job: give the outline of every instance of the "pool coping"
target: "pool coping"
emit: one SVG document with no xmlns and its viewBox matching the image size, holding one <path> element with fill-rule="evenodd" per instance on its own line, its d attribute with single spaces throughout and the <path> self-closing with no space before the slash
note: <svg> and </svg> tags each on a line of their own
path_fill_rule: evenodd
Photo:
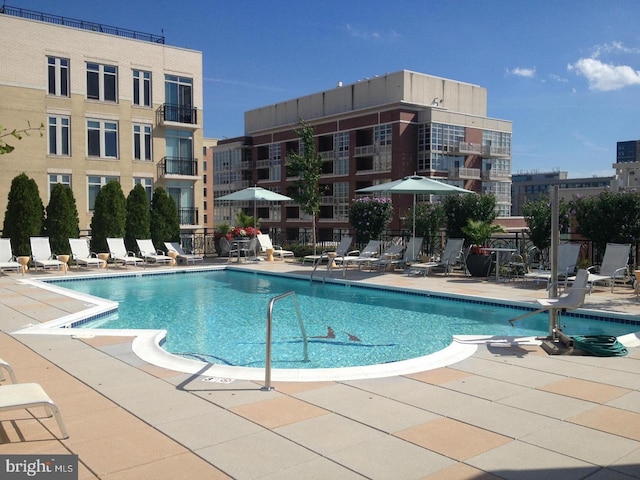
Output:
<svg viewBox="0 0 640 480">
<path fill-rule="evenodd" d="M 65 276 L 54 276 L 44 280 L 21 279 L 21 283 L 48 290 L 54 293 L 85 302 L 88 308 L 41 324 L 31 324 L 11 333 L 24 334 L 66 335 L 79 339 L 104 336 L 133 337 L 132 348 L 135 355 L 147 363 L 179 372 L 210 377 L 211 381 L 228 382 L 235 380 L 248 380 L 259 381 L 265 379 L 265 368 L 221 365 L 185 358 L 169 353 L 161 347 L 168 331 L 157 329 L 117 329 L 79 328 L 68 326 L 90 321 L 113 312 L 118 306 L 117 302 L 70 290 L 49 282 L 62 282 L 73 279 Z M 451 365 L 472 356 L 480 343 L 497 346 L 540 345 L 540 340 L 534 337 L 474 335 L 454 335 L 451 343 L 443 349 L 428 355 L 400 361 L 374 365 L 351 367 L 304 369 L 272 369 L 270 378 L 275 381 L 308 382 L 357 380 L 410 374 Z M 390 291 L 476 303 L 502 305 L 533 311 L 535 305 L 529 303 L 456 294 L 447 294 L 403 287 L 373 285 L 337 278 L 322 278 L 314 281 L 342 284 L 364 288 Z M 279 276 L 307 280 L 306 276 L 289 273 L 269 272 L 250 272 L 225 265 L 193 268 L 175 268 L 150 272 L 110 272 L 109 277 L 179 274 L 229 269 L 248 273 Z M 575 314 L 579 316 L 601 316 L 626 318 L 630 315 L 598 310 L 578 309 Z M 640 346 L 640 338 L 634 333 L 619 338 L 626 346 Z M 105 273 L 84 275 L 82 280 L 105 279 Z"/>
</svg>

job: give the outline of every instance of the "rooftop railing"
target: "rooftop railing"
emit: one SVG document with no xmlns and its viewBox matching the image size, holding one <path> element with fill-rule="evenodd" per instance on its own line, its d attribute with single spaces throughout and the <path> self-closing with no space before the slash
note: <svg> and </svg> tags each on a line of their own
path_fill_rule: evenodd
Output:
<svg viewBox="0 0 640 480">
<path fill-rule="evenodd" d="M 5 5 L 0 6 L 0 14 L 8 15 L 33 20 L 96 32 L 104 33 L 117 36 L 161 44 L 165 44 L 165 37 L 111 26 L 44 13 Z"/>
</svg>

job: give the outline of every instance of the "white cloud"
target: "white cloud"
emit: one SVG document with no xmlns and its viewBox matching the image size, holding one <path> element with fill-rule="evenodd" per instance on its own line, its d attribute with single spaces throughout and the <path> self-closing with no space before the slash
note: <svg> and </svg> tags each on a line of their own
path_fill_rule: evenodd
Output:
<svg viewBox="0 0 640 480">
<path fill-rule="evenodd" d="M 609 91 L 618 90 L 628 86 L 640 84 L 640 71 L 634 70 L 632 67 L 624 65 L 619 66 L 611 64 L 604 63 L 595 58 L 583 58 L 572 64 L 567 65 L 569 71 L 575 70 L 580 75 L 584 76 L 587 80 L 589 84 L 589 89 L 600 91 Z"/>
<path fill-rule="evenodd" d="M 568 79 L 565 78 L 555 74 L 550 74 L 549 77 L 552 80 L 558 82 L 564 83 L 568 82 Z"/>
<path fill-rule="evenodd" d="M 403 36 L 395 31 L 384 32 L 372 31 L 361 30 L 354 27 L 350 24 L 346 24 L 346 30 L 350 36 L 367 40 L 372 39 L 372 40 L 389 39 L 397 38 Z"/>
<path fill-rule="evenodd" d="M 511 70 L 507 69 L 507 73 L 513 75 L 529 78 L 533 78 L 534 77 L 536 72 L 536 68 L 535 67 L 531 68 L 526 68 L 516 67 L 512 69 Z"/>
<path fill-rule="evenodd" d="M 616 41 L 604 44 L 595 46 L 591 58 L 599 58 L 603 54 L 609 53 L 612 54 L 636 54 L 640 53 L 640 49 L 637 48 L 627 47 L 621 42 L 614 42 Z"/>
</svg>

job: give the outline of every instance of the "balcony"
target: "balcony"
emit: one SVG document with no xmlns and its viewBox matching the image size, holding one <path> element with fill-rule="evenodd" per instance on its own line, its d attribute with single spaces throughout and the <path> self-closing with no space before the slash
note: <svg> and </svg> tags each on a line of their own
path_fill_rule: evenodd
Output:
<svg viewBox="0 0 640 480">
<path fill-rule="evenodd" d="M 375 152 L 375 146 L 373 145 L 368 145 L 366 146 L 361 146 L 355 147 L 354 156 L 370 156 L 374 154 Z"/>
<path fill-rule="evenodd" d="M 481 179 L 484 181 L 507 181 L 511 179 L 511 173 L 507 171 L 499 170 L 484 170 L 481 175 Z"/>
<path fill-rule="evenodd" d="M 510 147 L 486 145 L 482 147 L 482 156 L 485 158 L 510 158 Z"/>
<path fill-rule="evenodd" d="M 199 213 L 197 208 L 193 207 L 189 208 L 179 208 L 178 213 L 179 221 L 180 225 L 199 225 Z"/>
<path fill-rule="evenodd" d="M 158 164 L 158 169 L 157 174 L 158 178 L 163 178 L 169 176 L 186 176 L 193 177 L 198 176 L 198 163 L 197 159 L 176 157 L 163 157 Z"/>
<path fill-rule="evenodd" d="M 442 149 L 451 153 L 465 155 L 480 155 L 482 152 L 482 145 L 468 142 L 464 142 L 460 141 L 453 145 L 446 146 Z"/>
<path fill-rule="evenodd" d="M 157 124 L 165 126 L 183 126 L 188 125 L 194 128 L 200 128 L 197 121 L 197 109 L 191 106 L 167 104 L 162 104 L 157 111 Z"/>
<path fill-rule="evenodd" d="M 452 180 L 480 180 L 481 176 L 480 173 L 480 169 L 474 168 L 452 168 L 448 170 L 448 178 Z"/>
</svg>

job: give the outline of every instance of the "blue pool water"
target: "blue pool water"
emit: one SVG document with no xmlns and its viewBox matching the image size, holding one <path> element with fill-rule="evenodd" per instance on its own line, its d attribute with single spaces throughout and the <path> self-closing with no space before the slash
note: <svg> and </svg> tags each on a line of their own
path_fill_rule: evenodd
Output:
<svg viewBox="0 0 640 480">
<path fill-rule="evenodd" d="M 268 304 L 272 297 L 295 290 L 309 342 L 308 346 L 309 362 L 304 361 L 302 337 L 292 297 L 275 302 L 273 314 L 273 366 L 277 368 L 328 368 L 377 364 L 408 359 L 436 352 L 450 345 L 453 335 L 547 335 L 548 314 L 535 315 L 518 322 L 515 329 L 507 321 L 521 314 L 524 310 L 487 304 L 451 300 L 430 296 L 406 294 L 377 289 L 320 283 L 268 275 L 220 270 L 207 272 L 63 281 L 63 287 L 119 302 L 118 312 L 82 326 L 92 328 L 164 329 L 168 331 L 164 348 L 169 352 L 217 364 L 258 367 L 265 366 L 265 328 Z M 639 330 L 640 326 L 565 316 L 563 320 L 565 332 L 570 335 L 604 334 L 617 336 Z"/>
</svg>

